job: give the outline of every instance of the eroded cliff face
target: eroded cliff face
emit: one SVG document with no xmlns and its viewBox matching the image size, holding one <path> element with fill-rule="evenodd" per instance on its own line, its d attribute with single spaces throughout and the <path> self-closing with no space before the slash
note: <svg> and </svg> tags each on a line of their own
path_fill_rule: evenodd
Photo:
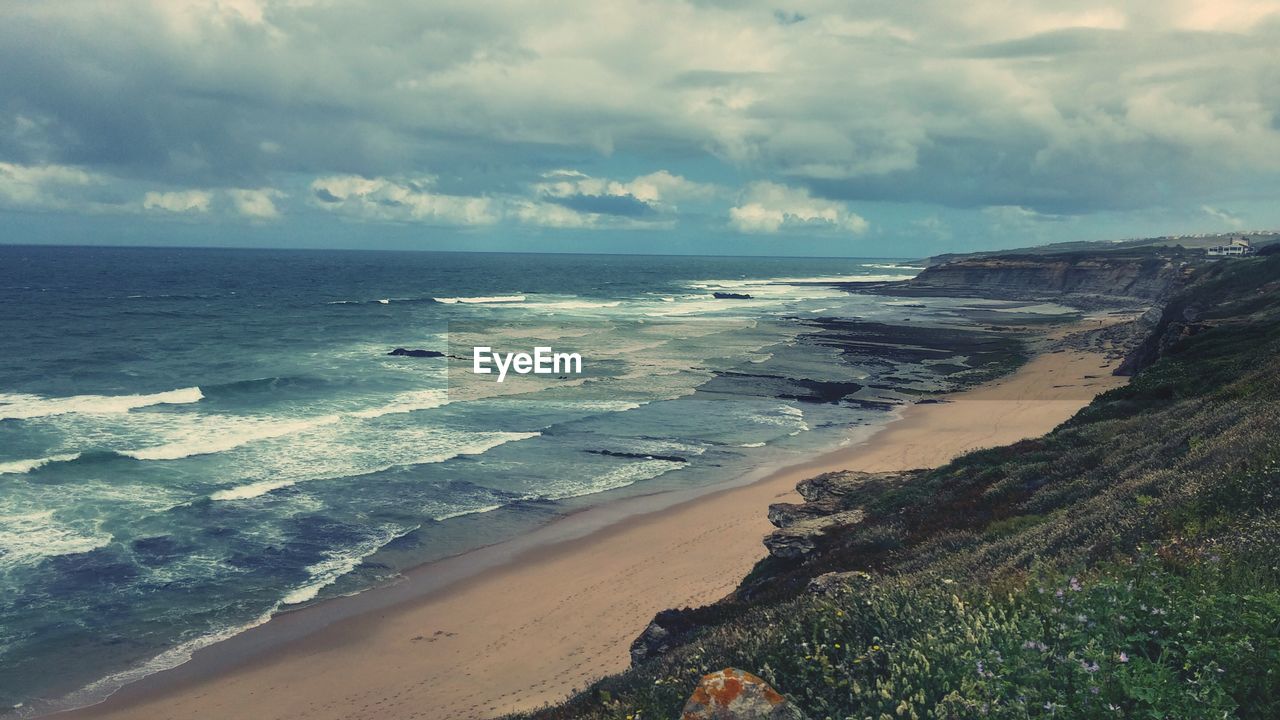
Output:
<svg viewBox="0 0 1280 720">
<path fill-rule="evenodd" d="M 915 279 L 878 289 L 896 294 L 1048 300 L 1090 308 L 1094 307 L 1147 305 L 1161 302 L 1185 286 L 1193 272 L 1193 266 L 1185 261 L 1160 256 L 1008 256 L 962 259 L 927 268 Z"/>
</svg>

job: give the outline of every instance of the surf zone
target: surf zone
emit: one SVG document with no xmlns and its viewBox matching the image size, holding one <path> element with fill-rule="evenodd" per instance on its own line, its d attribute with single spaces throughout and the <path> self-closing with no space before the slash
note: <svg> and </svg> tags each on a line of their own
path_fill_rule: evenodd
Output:
<svg viewBox="0 0 1280 720">
<path fill-rule="evenodd" d="M 533 348 L 533 353 L 521 352 L 511 352 L 505 353 L 494 351 L 490 346 L 474 346 L 472 353 L 472 372 L 477 375 L 497 374 L 496 382 L 503 383 L 509 371 L 521 375 L 533 374 L 540 375 L 578 375 L 582 373 L 582 358 L 580 353 L 570 353 L 556 352 L 549 346 L 540 346 Z"/>
</svg>

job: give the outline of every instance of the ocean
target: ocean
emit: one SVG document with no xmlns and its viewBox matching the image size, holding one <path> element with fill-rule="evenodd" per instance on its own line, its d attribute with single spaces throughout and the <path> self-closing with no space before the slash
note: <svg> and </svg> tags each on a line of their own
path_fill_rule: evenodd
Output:
<svg viewBox="0 0 1280 720">
<path fill-rule="evenodd" d="M 816 259 L 0 246 L 0 706 L 19 717 L 92 702 L 134 679 L 183 662 L 194 650 L 265 621 L 277 612 L 395 581 L 401 571 L 526 532 L 578 509 L 632 495 L 708 486 L 849 442 L 851 428 L 882 425 L 913 393 L 943 389 L 957 370 L 974 367 L 975 353 L 933 348 L 878 353 L 885 327 L 975 329 L 959 301 L 897 299 L 847 293 L 835 281 L 906 279 L 921 269 L 905 260 Z M 470 343 L 520 350 L 549 335 L 583 352 L 585 374 L 511 386 L 460 381 L 449 357 L 388 356 L 397 346 L 457 356 Z"/>
</svg>

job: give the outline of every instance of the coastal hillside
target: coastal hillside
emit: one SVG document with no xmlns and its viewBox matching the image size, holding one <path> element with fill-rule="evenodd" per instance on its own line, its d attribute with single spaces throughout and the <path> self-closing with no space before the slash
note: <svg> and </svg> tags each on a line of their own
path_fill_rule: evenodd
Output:
<svg viewBox="0 0 1280 720">
<path fill-rule="evenodd" d="M 598 682 L 563 705 L 530 714 L 531 718 L 676 718 L 702 676 L 731 666 L 759 675 L 810 718 L 1280 717 L 1280 254 L 1259 258 L 1201 265 L 1149 324 L 1150 335 L 1130 359 L 1131 384 L 1101 395 L 1077 416 L 1044 437 L 970 454 L 938 469 L 889 474 L 834 473 L 807 481 L 799 488 L 806 502 L 772 506 L 770 552 L 732 596 L 710 607 L 661 614 L 639 642 L 630 671 Z"/>
<path fill-rule="evenodd" d="M 1166 300 L 1190 282 L 1197 268 L 1208 265 L 1202 253 L 1190 253 L 1177 249 L 1143 249 L 1126 252 L 1091 253 L 974 255 L 961 257 L 927 267 L 916 277 L 905 282 L 845 284 L 849 290 L 910 297 L 951 297 L 955 296 L 1001 299 L 1053 301 L 1090 309 L 1113 309 L 1119 307 L 1146 307 Z"/>
</svg>

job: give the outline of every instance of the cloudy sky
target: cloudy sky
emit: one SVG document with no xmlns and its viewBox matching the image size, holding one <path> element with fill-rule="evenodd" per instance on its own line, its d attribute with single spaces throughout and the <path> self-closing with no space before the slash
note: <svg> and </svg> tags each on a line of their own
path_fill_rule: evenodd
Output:
<svg viewBox="0 0 1280 720">
<path fill-rule="evenodd" d="M 813 2 L 578 0 L 491 3 L 480 0 L 5 0 L 0 3 L 0 242 L 26 242 L 816 255 L 907 257 L 946 250 L 1280 226 L 1280 0 L 1093 2 L 901 1 Z"/>
</svg>

